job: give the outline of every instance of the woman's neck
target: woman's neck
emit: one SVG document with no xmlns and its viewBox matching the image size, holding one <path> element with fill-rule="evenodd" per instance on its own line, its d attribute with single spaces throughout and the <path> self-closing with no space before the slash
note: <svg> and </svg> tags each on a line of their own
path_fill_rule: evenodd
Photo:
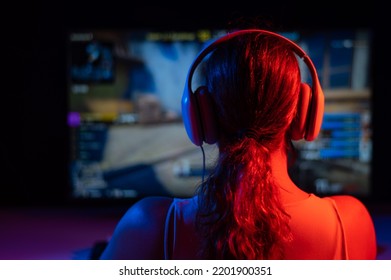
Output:
<svg viewBox="0 0 391 280">
<path fill-rule="evenodd" d="M 271 165 L 272 175 L 275 181 L 280 188 L 281 197 L 283 201 L 283 203 L 287 203 L 307 198 L 309 194 L 305 192 L 296 185 L 292 180 L 288 172 L 288 158 L 287 153 L 284 148 L 280 148 L 270 154 L 271 160 Z"/>
</svg>

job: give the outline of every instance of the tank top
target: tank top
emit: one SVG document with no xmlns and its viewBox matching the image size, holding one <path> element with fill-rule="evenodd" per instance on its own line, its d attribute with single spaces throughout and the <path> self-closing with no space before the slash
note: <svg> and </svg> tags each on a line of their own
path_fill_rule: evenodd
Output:
<svg viewBox="0 0 391 280">
<path fill-rule="evenodd" d="M 285 209 L 290 216 L 290 227 L 292 232 L 293 240 L 284 249 L 286 259 L 304 260 L 307 259 L 318 260 L 349 259 L 346 243 L 345 229 L 336 205 L 333 199 L 327 197 L 323 198 L 318 197 L 311 193 L 306 199 L 291 203 L 285 205 Z M 200 259 L 199 250 L 200 238 L 197 234 L 196 229 L 195 219 L 197 208 L 197 196 L 190 198 L 174 198 L 167 213 L 165 224 L 164 247 L 165 259 Z"/>
</svg>

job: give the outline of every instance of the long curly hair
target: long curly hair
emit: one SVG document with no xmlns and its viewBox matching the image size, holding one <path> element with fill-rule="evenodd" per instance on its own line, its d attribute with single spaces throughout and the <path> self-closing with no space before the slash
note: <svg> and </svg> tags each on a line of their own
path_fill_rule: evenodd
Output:
<svg viewBox="0 0 391 280">
<path fill-rule="evenodd" d="M 285 212 L 279 196 L 279 187 L 271 175 L 270 153 L 283 145 L 287 152 L 292 147 L 289 135 L 289 127 L 296 113 L 301 80 L 299 66 L 296 56 L 287 43 L 273 36 L 255 33 L 233 38 L 217 48 L 204 63 L 203 68 L 207 85 L 215 104 L 219 130 L 219 138 L 218 145 L 219 153 L 215 167 L 198 189 L 198 203 L 197 224 L 204 241 L 201 251 L 204 258 L 211 259 L 283 259 L 283 245 L 290 240 L 289 215 Z"/>
</svg>

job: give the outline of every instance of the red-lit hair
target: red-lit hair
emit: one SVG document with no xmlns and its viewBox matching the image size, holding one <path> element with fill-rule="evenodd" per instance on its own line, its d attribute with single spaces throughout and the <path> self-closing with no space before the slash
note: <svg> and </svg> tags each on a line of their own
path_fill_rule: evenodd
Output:
<svg viewBox="0 0 391 280">
<path fill-rule="evenodd" d="M 290 237 L 289 218 L 282 205 L 279 195 L 279 189 L 271 174 L 270 153 L 281 148 L 281 142 L 287 151 L 291 145 L 288 131 L 295 114 L 301 79 L 298 62 L 293 52 L 286 43 L 273 36 L 261 34 L 248 34 L 233 39 L 218 47 L 206 61 L 204 70 L 208 88 L 215 103 L 219 129 L 219 156 L 215 168 L 201 186 L 198 193 L 200 206 L 197 215 L 197 223 L 205 241 L 202 250 L 203 257 L 211 259 L 283 259 L 283 245 Z"/>
</svg>

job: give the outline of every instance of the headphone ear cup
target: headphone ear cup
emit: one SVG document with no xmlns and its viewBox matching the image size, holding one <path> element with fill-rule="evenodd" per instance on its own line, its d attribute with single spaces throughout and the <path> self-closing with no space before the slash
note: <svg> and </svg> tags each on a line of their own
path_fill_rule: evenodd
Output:
<svg viewBox="0 0 391 280">
<path fill-rule="evenodd" d="M 324 95 L 321 87 L 319 83 L 315 83 L 314 89 L 312 91 L 311 99 L 311 103 L 309 108 L 310 110 L 308 114 L 308 122 L 306 130 L 305 140 L 310 141 L 314 140 L 318 135 L 320 131 L 323 119 L 324 113 Z"/>
<path fill-rule="evenodd" d="M 184 124 L 188 137 L 196 145 L 200 147 L 204 141 L 209 144 L 213 144 L 217 142 L 218 134 L 215 112 L 211 96 L 206 86 L 201 86 L 193 93 L 191 93 L 185 88 L 182 98 L 182 116 Z"/>
<path fill-rule="evenodd" d="M 194 144 L 198 146 L 202 145 L 203 140 L 201 123 L 200 122 L 200 113 L 198 109 L 198 106 L 195 94 L 189 91 L 187 87 L 185 87 L 182 97 L 181 103 L 182 105 L 182 117 L 185 129 L 189 138 Z"/>
<path fill-rule="evenodd" d="M 296 141 L 306 138 L 307 128 L 308 114 L 309 110 L 311 95 L 311 87 L 305 83 L 301 83 L 298 103 L 296 116 L 291 125 L 291 138 Z"/>
<path fill-rule="evenodd" d="M 195 94 L 197 101 L 200 120 L 201 126 L 202 131 L 203 141 L 209 144 L 213 144 L 217 142 L 218 136 L 218 132 L 217 119 L 215 113 L 215 107 L 211 95 L 208 90 L 206 86 L 201 86 L 196 90 Z"/>
</svg>

